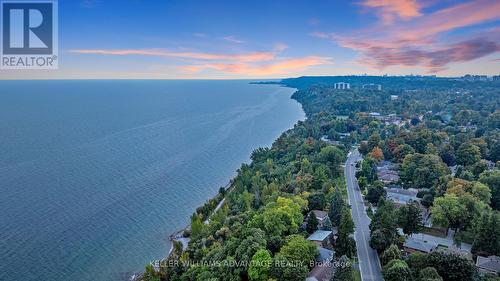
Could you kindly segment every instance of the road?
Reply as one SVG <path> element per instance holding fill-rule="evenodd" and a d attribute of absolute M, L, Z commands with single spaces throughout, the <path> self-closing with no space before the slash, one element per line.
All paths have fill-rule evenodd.
<path fill-rule="evenodd" d="M 355 166 L 357 161 L 361 160 L 361 157 L 357 149 L 349 154 L 348 158 L 345 165 L 344 172 L 346 178 L 349 203 L 351 206 L 351 211 L 355 227 L 355 238 L 361 276 L 363 281 L 378 281 L 383 280 L 381 272 L 381 268 L 377 252 L 369 246 L 370 233 L 369 228 L 370 220 L 366 213 L 361 193 L 355 176 L 356 168 Z"/>

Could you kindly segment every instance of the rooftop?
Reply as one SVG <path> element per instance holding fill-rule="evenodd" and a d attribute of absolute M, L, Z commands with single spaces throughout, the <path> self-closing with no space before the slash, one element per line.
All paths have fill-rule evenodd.
<path fill-rule="evenodd" d="M 327 249 L 322 247 L 318 247 L 319 253 L 319 255 L 316 260 L 318 262 L 329 262 L 333 259 L 334 253 L 334 251 L 330 250 Z"/>
<path fill-rule="evenodd" d="M 409 237 L 409 239 L 408 237 L 403 245 L 403 247 L 412 249 L 427 253 L 429 253 L 433 251 L 437 246 L 436 244 L 427 242 L 427 241 L 422 240 Z"/>
<path fill-rule="evenodd" d="M 332 231 L 318 230 L 317 230 L 307 238 L 307 240 L 314 241 L 324 241 L 328 236 L 332 234 Z"/>
<path fill-rule="evenodd" d="M 500 257 L 496 256 L 482 257 L 484 256 L 477 256 L 476 266 L 490 271 L 500 272 Z"/>
<path fill-rule="evenodd" d="M 327 217 L 328 216 L 327 212 L 320 210 L 312 210 L 312 211 L 316 217 L 316 218 L 321 219 L 323 219 Z"/>

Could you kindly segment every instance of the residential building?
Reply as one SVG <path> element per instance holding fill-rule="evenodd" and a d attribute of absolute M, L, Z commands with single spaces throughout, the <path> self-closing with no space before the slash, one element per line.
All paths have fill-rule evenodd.
<path fill-rule="evenodd" d="M 418 191 L 418 190 L 412 188 L 408 189 L 396 188 L 386 188 L 387 194 L 387 199 L 391 200 L 392 201 L 397 205 L 405 205 L 409 203 L 411 201 L 415 201 L 419 202 L 421 200 L 417 197 Z"/>
<path fill-rule="evenodd" d="M 329 245 L 330 239 L 332 236 L 332 231 L 320 230 L 318 230 L 311 235 L 306 239 L 313 242 L 319 247 L 325 247 Z"/>
<path fill-rule="evenodd" d="M 390 97 L 391 101 L 392 99 L 393 101 L 398 99 L 400 97 L 397 95 L 391 95 Z"/>
<path fill-rule="evenodd" d="M 500 257 L 496 256 L 491 256 L 485 257 L 481 256 L 477 256 L 476 265 L 476 266 L 481 273 L 486 274 L 491 274 L 497 276 L 500 271 Z"/>
<path fill-rule="evenodd" d="M 340 83 L 335 83 L 334 85 L 334 89 L 339 89 L 341 90 L 350 89 L 350 84 L 348 83 L 342 82 L 338 82 Z"/>
<path fill-rule="evenodd" d="M 412 237 L 408 237 L 403 245 L 403 247 L 406 253 L 409 254 L 416 252 L 429 253 L 433 252 L 437 247 L 437 244 L 418 239 Z"/>
<path fill-rule="evenodd" d="M 375 84 L 371 83 L 369 84 L 365 84 L 361 87 L 364 89 L 368 90 L 372 90 L 381 91 L 382 89 L 382 85 L 378 84 Z"/>
<path fill-rule="evenodd" d="M 314 210 L 310 211 L 312 212 L 318 221 L 318 228 L 324 227 L 323 226 L 325 222 L 328 218 L 328 213 L 324 211 L 320 210 Z"/>

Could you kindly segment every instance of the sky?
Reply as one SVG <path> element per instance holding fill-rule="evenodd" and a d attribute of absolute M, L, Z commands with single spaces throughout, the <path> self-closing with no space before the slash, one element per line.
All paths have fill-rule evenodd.
<path fill-rule="evenodd" d="M 0 79 L 257 79 L 293 77 L 308 75 L 384 75 L 402 75 L 413 74 L 447 76 L 459 76 L 469 73 L 492 75 L 500 75 L 500 0 L 358 0 L 354 1 L 328 0 L 227 0 L 196 1 L 184 0 L 59 0 L 59 70 L 0 70 Z"/>

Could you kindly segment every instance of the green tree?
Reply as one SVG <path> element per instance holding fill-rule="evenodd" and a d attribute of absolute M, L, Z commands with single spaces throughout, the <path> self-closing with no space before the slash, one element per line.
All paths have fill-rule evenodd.
<path fill-rule="evenodd" d="M 245 239 L 242 240 L 237 247 L 235 252 L 235 256 L 236 260 L 242 262 L 249 263 L 256 252 L 261 249 L 265 249 L 267 244 L 266 237 L 265 233 L 260 229 L 255 229 L 251 228 L 246 231 Z"/>
<path fill-rule="evenodd" d="M 382 265 L 386 265 L 387 264 L 392 260 L 399 259 L 401 259 L 401 252 L 399 248 L 394 244 L 392 244 L 384 251 L 380 257 L 380 259 L 382 263 Z"/>
<path fill-rule="evenodd" d="M 373 185 L 368 187 L 366 198 L 370 203 L 375 204 L 379 202 L 381 198 L 385 198 L 387 192 L 386 191 L 382 182 L 378 181 L 376 181 Z"/>
<path fill-rule="evenodd" d="M 279 253 L 289 261 L 302 262 L 307 265 L 314 261 L 316 257 L 319 253 L 316 245 L 312 242 L 307 240 L 303 237 L 299 235 L 292 235 L 287 237 L 285 245 L 281 249 Z"/>
<path fill-rule="evenodd" d="M 202 233 L 204 226 L 203 222 L 202 222 L 201 218 L 198 214 L 194 214 L 191 218 L 191 236 L 196 237 Z"/>
<path fill-rule="evenodd" d="M 496 170 L 492 171 L 488 171 L 481 173 L 479 181 L 484 184 L 485 184 L 490 188 L 491 192 L 491 207 L 496 210 L 500 210 L 500 170 Z"/>
<path fill-rule="evenodd" d="M 435 186 L 438 182 L 439 178 L 445 175 L 448 171 L 447 167 L 437 155 L 427 154 L 412 154 L 405 157 L 401 169 L 401 179 L 406 187 L 425 188 L 429 189 Z"/>
<path fill-rule="evenodd" d="M 307 219 L 306 227 L 306 231 L 310 234 L 314 233 L 317 230 L 319 222 L 318 221 L 314 213 L 315 212 L 310 212 Z"/>
<path fill-rule="evenodd" d="M 468 281 L 473 280 L 476 273 L 476 269 L 474 264 L 465 257 L 457 254 L 444 252 L 440 251 L 435 251 L 428 255 L 428 260 L 427 258 L 428 265 L 433 267 L 437 270 L 438 274 L 442 277 L 444 281 Z"/>
<path fill-rule="evenodd" d="M 354 231 L 354 223 L 352 219 L 351 214 L 348 208 L 345 206 L 342 212 L 341 220 L 340 224 L 338 228 L 338 237 L 335 246 L 336 254 L 341 256 L 345 255 L 348 257 L 353 257 L 356 252 L 356 245 L 354 239 L 350 236 Z"/>
<path fill-rule="evenodd" d="M 279 253 L 274 258 L 273 265 L 270 272 L 271 277 L 278 280 L 303 281 L 307 276 L 309 269 L 306 264 L 297 264 L 289 260 L 285 257 Z"/>
<path fill-rule="evenodd" d="M 461 145 L 460 145 L 457 151 L 457 158 L 456 160 L 458 164 L 465 166 L 470 166 L 480 161 L 481 157 L 481 155 L 479 147 L 468 142 Z"/>
<path fill-rule="evenodd" d="M 324 209 L 326 205 L 326 201 L 324 193 L 312 193 L 308 198 L 308 206 L 309 210 L 322 210 Z"/>
<path fill-rule="evenodd" d="M 323 163 L 329 166 L 331 170 L 333 175 L 339 175 L 340 173 L 340 165 L 344 160 L 344 154 L 340 149 L 335 146 L 328 146 L 321 149 L 319 156 Z"/>
<path fill-rule="evenodd" d="M 412 235 L 414 233 L 418 233 L 422 229 L 423 225 L 422 217 L 421 213 L 420 204 L 416 201 L 410 201 L 409 203 L 399 208 L 397 212 L 399 226 L 402 228 L 404 234 L 408 235 Z"/>
<path fill-rule="evenodd" d="M 248 271 L 248 276 L 250 280 L 257 281 L 268 281 L 269 271 L 272 264 L 272 259 L 271 255 L 267 250 L 261 249 L 256 252 L 252 258 Z"/>
<path fill-rule="evenodd" d="M 466 212 L 465 206 L 461 205 L 457 196 L 453 194 L 445 194 L 445 196 L 436 198 L 434 201 L 434 204 L 432 208 L 432 214 L 433 224 L 446 228 L 450 227 L 456 229 L 457 229 L 462 225 L 463 221 L 463 216 Z"/>
<path fill-rule="evenodd" d="M 331 279 L 333 281 L 349 281 L 353 280 L 353 274 L 352 265 L 346 255 L 342 256 L 341 257 L 338 261 L 339 266 L 336 269 L 334 274 Z"/>
<path fill-rule="evenodd" d="M 389 281 L 409 281 L 413 280 L 411 273 L 411 271 L 407 264 L 402 260 L 400 260 L 396 259 L 398 260 L 393 260 L 389 262 L 386 266 L 384 266 L 383 272 L 384 280 Z"/>
<path fill-rule="evenodd" d="M 438 273 L 436 269 L 432 267 L 427 267 L 419 271 L 419 280 L 422 281 L 440 281 L 444 280 L 442 278 Z"/>
<path fill-rule="evenodd" d="M 339 189 L 337 187 L 334 192 L 332 198 L 329 211 L 329 216 L 334 227 L 335 226 L 339 226 L 341 221 L 342 211 L 344 208 L 345 203 L 341 193 Z"/>

